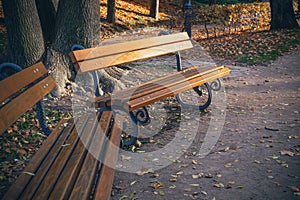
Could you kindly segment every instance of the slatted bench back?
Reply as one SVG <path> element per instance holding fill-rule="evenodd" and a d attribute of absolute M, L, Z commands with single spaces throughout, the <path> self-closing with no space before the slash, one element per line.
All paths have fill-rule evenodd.
<path fill-rule="evenodd" d="M 42 62 L 40 62 L 19 72 L 7 78 L 0 82 L 0 133 L 4 132 L 10 125 L 14 122 L 23 114 L 31 108 L 48 93 L 55 88 L 56 84 L 52 77 L 47 76 L 47 70 Z"/>
<path fill-rule="evenodd" d="M 168 54 L 174 52 L 180 51 L 192 48 L 193 46 L 187 33 L 176 33 L 178 34 L 165 35 L 143 39 L 126 42 L 117 44 L 108 45 L 92 48 L 70 52 L 69 56 L 74 65 L 77 72 L 82 73 L 90 71 L 117 65 L 135 61 L 149 58 Z"/>

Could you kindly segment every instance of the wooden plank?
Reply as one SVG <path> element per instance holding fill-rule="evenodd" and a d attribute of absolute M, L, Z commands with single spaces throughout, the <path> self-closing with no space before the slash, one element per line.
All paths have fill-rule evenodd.
<path fill-rule="evenodd" d="M 83 73 L 108 67 L 117 65 L 136 61 L 154 57 L 164 55 L 178 51 L 184 50 L 187 49 L 192 48 L 192 45 L 190 41 L 181 41 L 183 42 L 172 43 L 159 46 L 150 47 L 146 49 L 139 49 L 134 51 L 130 51 L 123 53 L 109 55 L 101 58 L 85 60 L 81 62 L 78 63 L 80 69 L 77 73 Z"/>
<path fill-rule="evenodd" d="M 3 107 L 0 110 L 0 133 L 4 132 L 10 125 L 14 122 L 24 113 L 31 108 L 40 100 L 53 89 L 54 89 L 56 85 L 55 82 L 52 77 L 49 76 L 44 79 L 33 86 L 15 98 Z"/>
<path fill-rule="evenodd" d="M 43 63 L 39 62 L 35 64 L 27 68 L 26 68 L 19 72 L 7 78 L 0 82 L 0 92 L 1 90 L 0 97 L 0 102 L 2 102 L 9 97 L 24 87 L 28 85 L 44 75 L 48 72 Z"/>
<path fill-rule="evenodd" d="M 87 149 L 89 145 L 89 144 L 93 139 L 95 131 L 95 127 L 97 127 L 97 119 L 92 115 L 93 120 L 89 122 L 88 123 L 82 131 L 83 132 L 81 136 L 86 138 L 84 144 L 81 139 L 79 140 L 77 145 L 73 151 L 72 154 L 69 159 L 65 166 L 60 175 L 56 173 L 56 176 L 59 176 L 59 177 L 49 197 L 46 198 L 51 199 L 57 200 L 60 199 L 67 199 L 72 191 L 73 189 L 74 184 L 77 178 L 78 178 L 82 175 L 79 172 L 81 171 L 83 160 L 84 162 L 87 152 L 86 148 Z M 48 173 L 55 176 L 54 172 L 51 171 Z M 84 188 L 85 191 L 88 188 Z M 46 186 L 48 184 L 45 184 L 45 188 Z M 83 189 L 83 187 L 80 188 Z"/>
<path fill-rule="evenodd" d="M 111 106 L 111 104 L 118 104 L 116 105 L 122 104 L 122 102 L 135 99 L 155 92 L 172 86 L 196 77 L 205 75 L 206 74 L 224 68 L 223 66 L 212 67 L 208 67 L 200 69 L 198 69 L 200 68 L 196 66 L 194 67 L 193 67 L 183 71 L 170 74 L 167 76 L 158 78 L 137 86 L 123 90 L 113 93 L 111 97 L 107 96 L 101 99 L 101 97 L 96 97 L 95 100 L 99 102 L 95 105 L 99 107 L 102 105 L 103 107 L 103 100 L 107 106 Z M 115 102 L 109 102 L 112 98 Z"/>
<path fill-rule="evenodd" d="M 111 99 L 112 97 L 114 98 L 120 96 L 124 96 L 125 98 L 125 95 L 132 94 L 133 91 L 137 90 L 137 88 L 142 87 L 147 87 L 150 83 L 154 83 L 163 81 L 170 78 L 171 79 L 173 78 L 174 74 L 182 74 L 188 72 L 186 71 L 194 70 L 198 68 L 198 66 L 194 66 L 183 71 L 178 72 L 166 75 L 167 76 L 163 76 L 141 84 L 128 88 L 118 91 L 113 92 L 113 94 L 111 95 L 107 95 L 96 97 L 92 100 L 90 100 L 96 102 L 96 108 L 103 107 L 102 103 L 105 102 L 104 104 L 108 103 Z M 106 106 L 108 106 L 107 104 Z"/>
<path fill-rule="evenodd" d="M 115 118 L 115 122 L 113 126 L 110 141 L 109 141 L 105 157 L 104 163 L 102 166 L 100 179 L 95 191 L 95 195 L 94 199 L 98 200 L 105 200 L 110 199 L 111 193 L 114 177 L 115 172 L 115 168 L 117 161 L 119 150 L 120 140 L 122 132 L 122 129 L 123 119 L 120 115 L 116 114 Z"/>
<path fill-rule="evenodd" d="M 165 88 L 168 88 L 174 85 L 177 85 L 183 82 L 185 82 L 189 80 L 218 70 L 224 68 L 223 66 L 218 66 L 220 67 L 210 67 L 199 70 L 188 70 L 184 73 L 178 74 L 180 73 L 175 73 L 174 76 L 164 79 L 161 81 L 154 81 L 144 86 L 140 87 L 139 87 L 131 94 L 129 93 L 130 96 L 128 96 L 131 100 L 154 93 L 154 92 L 162 90 Z M 120 99 L 122 102 L 126 98 L 128 97 L 126 96 L 120 95 L 113 98 L 116 100 Z"/>
<path fill-rule="evenodd" d="M 35 193 L 40 185 L 43 181 L 49 170 L 53 165 L 57 159 L 57 158 L 61 153 L 61 152 L 64 148 L 65 150 L 71 148 L 72 143 L 70 142 L 75 140 L 74 139 L 74 135 L 75 137 L 77 135 L 77 131 L 74 123 L 78 123 L 83 124 L 86 122 L 86 118 L 84 118 L 73 123 L 68 125 L 71 128 L 67 130 L 64 129 L 64 132 L 61 133 L 62 137 L 56 142 L 54 147 L 49 151 L 47 156 L 43 161 L 36 172 L 34 177 L 33 178 L 27 186 L 21 196 L 20 199 L 32 199 Z M 50 191 L 52 187 L 49 181 L 49 189 Z M 70 144 L 69 146 L 64 144 Z"/>
<path fill-rule="evenodd" d="M 34 174 L 35 174 L 37 170 L 40 166 L 41 164 L 48 155 L 50 152 L 53 157 L 56 154 L 52 151 L 54 150 L 58 144 L 60 146 L 65 140 L 66 135 L 62 135 L 63 130 L 64 132 L 69 131 L 74 127 L 69 125 L 70 126 L 65 127 L 64 124 L 66 123 L 73 124 L 73 120 L 63 119 L 58 123 L 58 124 L 56 128 L 47 138 L 43 143 L 39 150 L 35 154 L 24 170 L 24 172 L 30 172 Z M 5 195 L 3 199 L 19 199 L 25 187 L 33 177 L 25 173 L 23 173 L 19 175 L 19 176 L 12 186 L 9 189 Z"/>
<path fill-rule="evenodd" d="M 184 33 L 179 33 L 175 34 L 159 36 L 142 39 L 141 39 L 114 44 L 97 47 L 74 51 L 69 54 L 72 61 L 74 63 L 80 62 L 88 60 L 97 59 L 116 54 L 121 54 L 151 47 L 160 46 L 165 44 L 174 43 L 182 41 L 190 41 L 190 39 L 186 32 L 182 32 Z"/>
<path fill-rule="evenodd" d="M 101 152 L 104 151 L 104 140 L 109 130 L 110 120 L 111 122 L 112 113 L 111 111 L 107 111 L 102 113 L 99 123 L 99 126 L 98 126 L 91 144 L 88 151 L 89 151 L 86 157 L 77 180 L 70 195 L 69 199 L 79 199 L 77 200 L 87 199 L 90 197 L 90 193 L 95 180 L 97 171 L 99 164 L 99 160 Z"/>
<path fill-rule="evenodd" d="M 191 80 L 184 82 L 183 82 L 179 84 L 156 92 L 140 98 L 135 99 L 129 102 L 128 101 L 129 111 L 131 111 L 141 107 L 148 105 L 157 101 L 161 100 L 179 93 L 192 88 L 214 80 L 218 78 L 229 74 L 230 70 L 227 68 L 223 68 L 223 69 L 209 73 Z"/>

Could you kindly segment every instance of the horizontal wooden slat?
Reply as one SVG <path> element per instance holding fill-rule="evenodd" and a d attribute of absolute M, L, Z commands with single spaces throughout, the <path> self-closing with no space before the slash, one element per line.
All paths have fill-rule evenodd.
<path fill-rule="evenodd" d="M 178 42 L 180 43 L 167 44 L 162 46 L 156 47 L 152 47 L 150 48 L 133 51 L 120 54 L 112 55 L 99 59 L 90 60 L 86 60 L 82 62 L 79 63 L 80 71 L 79 69 L 78 73 L 83 73 L 108 67 L 117 65 L 136 61 L 154 57 L 163 55 L 178 51 L 184 50 L 192 47 L 190 43 L 184 42 Z"/>
<path fill-rule="evenodd" d="M 113 94 L 111 95 L 105 95 L 97 97 L 90 101 L 96 102 L 96 108 L 101 107 L 101 103 L 104 102 L 106 103 L 110 101 L 112 97 L 115 98 L 115 96 L 120 96 L 133 94 L 131 93 L 141 87 L 147 87 L 149 84 L 164 81 L 167 79 L 172 79 L 174 75 L 178 74 L 182 74 L 188 72 L 186 71 L 194 70 L 198 68 L 198 66 L 195 66 L 191 67 L 182 71 L 170 74 L 146 82 L 132 87 L 117 91 L 113 92 Z"/>
<path fill-rule="evenodd" d="M 212 67 L 200 68 L 198 66 L 194 66 L 183 71 L 178 72 L 167 75 L 167 76 L 152 80 L 128 89 L 122 90 L 112 94 L 112 96 L 96 97 L 95 100 L 97 108 L 103 106 L 104 103 L 107 106 L 111 106 L 111 99 L 113 99 L 113 104 L 119 104 L 127 100 L 132 100 L 155 92 L 172 86 L 189 80 L 224 68 L 223 66 Z"/>
<path fill-rule="evenodd" d="M 44 79 L 36 84 L 32 87 L 28 89 L 1 108 L 0 113 L 0 133 L 4 132 L 11 124 L 15 121 L 24 113 L 31 108 L 48 93 L 55 88 L 56 84 L 52 77 L 49 76 Z"/>
<path fill-rule="evenodd" d="M 133 93 L 129 93 L 130 96 L 125 96 L 129 94 L 127 92 L 121 93 L 124 95 L 116 95 L 116 97 L 114 97 L 114 100 L 121 99 L 119 100 L 124 99 L 129 97 L 131 101 L 132 100 L 138 98 L 142 96 L 146 96 L 147 94 L 151 94 L 157 91 L 161 90 L 165 88 L 171 87 L 171 86 L 180 84 L 180 83 L 188 81 L 197 77 L 202 76 L 204 75 L 223 68 L 224 67 L 221 66 L 217 67 L 210 67 L 202 69 L 196 70 L 188 70 L 181 74 L 177 73 L 173 74 L 174 75 L 170 77 L 159 81 L 154 81 L 142 86 L 137 88 Z"/>
<path fill-rule="evenodd" d="M 69 54 L 73 63 L 75 64 L 75 67 L 78 73 L 82 73 L 112 66 L 144 59 L 162 55 L 191 48 L 193 47 L 191 41 L 186 33 L 180 33 L 176 34 L 154 37 L 111 45 L 107 45 L 99 47 L 82 50 L 74 51 Z"/>
<path fill-rule="evenodd" d="M 19 72 L 7 78 L 0 82 L 0 102 L 2 102 L 9 97 L 21 89 L 47 73 L 47 70 L 42 62 L 39 62 L 34 65 L 30 67 L 26 68 Z"/>
<path fill-rule="evenodd" d="M 175 85 L 153 93 L 146 96 L 141 97 L 128 102 L 129 110 L 130 111 L 134 110 L 141 107 L 148 105 L 152 103 L 174 95 L 184 91 L 198 86 L 203 84 L 207 82 L 209 82 L 221 77 L 229 74 L 230 70 L 227 68 L 223 68 L 223 69 L 209 73 L 191 80 Z"/>
<path fill-rule="evenodd" d="M 71 57 L 73 63 L 78 62 L 80 62 L 91 59 L 95 59 L 104 57 L 115 54 L 120 54 L 128 52 L 151 47 L 158 46 L 170 43 L 174 43 L 182 41 L 188 41 L 189 39 L 187 33 L 177 33 L 179 34 L 166 35 L 136 40 L 124 42 L 116 44 L 107 45 L 98 47 L 74 51 L 70 53 L 70 57 Z"/>

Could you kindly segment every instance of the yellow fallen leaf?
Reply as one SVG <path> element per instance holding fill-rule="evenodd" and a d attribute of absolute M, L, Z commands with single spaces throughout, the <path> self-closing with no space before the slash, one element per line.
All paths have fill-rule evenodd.
<path fill-rule="evenodd" d="M 23 173 L 31 176 L 35 176 L 35 174 L 31 172 L 24 171 Z"/>
<path fill-rule="evenodd" d="M 292 157 L 293 155 L 294 157 L 294 152 L 292 152 L 287 150 L 284 150 L 280 151 L 281 155 L 287 155 Z"/>

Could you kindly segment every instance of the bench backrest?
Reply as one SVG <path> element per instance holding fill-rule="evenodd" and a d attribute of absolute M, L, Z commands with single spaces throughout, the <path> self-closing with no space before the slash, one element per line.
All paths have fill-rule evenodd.
<path fill-rule="evenodd" d="M 75 67 L 75 69 L 78 73 L 82 73 L 90 71 L 122 64 L 135 61 L 149 58 L 164 55 L 175 52 L 192 48 L 193 46 L 188 35 L 184 32 L 185 33 L 180 33 L 168 35 L 165 35 L 132 41 L 116 44 L 102 46 L 94 48 L 90 48 L 82 50 L 72 51 L 69 55 Z"/>
<path fill-rule="evenodd" d="M 10 125 L 14 122 L 23 114 L 31 108 L 48 93 L 55 88 L 56 84 L 53 78 L 47 75 L 47 70 L 42 62 L 40 62 L 23 70 L 5 79 L 0 82 L 0 133 L 4 132 Z"/>

